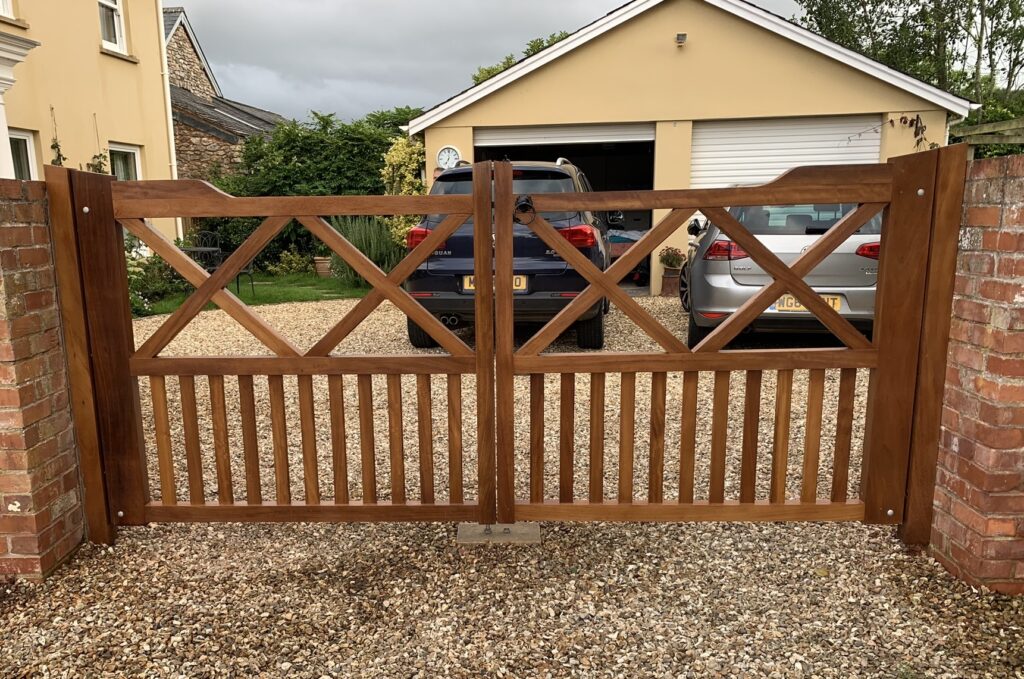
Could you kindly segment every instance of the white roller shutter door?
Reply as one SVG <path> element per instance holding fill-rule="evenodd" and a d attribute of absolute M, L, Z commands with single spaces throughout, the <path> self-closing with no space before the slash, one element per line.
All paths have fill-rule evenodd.
<path fill-rule="evenodd" d="M 881 115 L 768 119 L 735 121 L 697 121 L 693 126 L 691 188 L 708 188 L 764 183 L 795 167 L 811 165 L 879 163 L 882 119 Z"/>

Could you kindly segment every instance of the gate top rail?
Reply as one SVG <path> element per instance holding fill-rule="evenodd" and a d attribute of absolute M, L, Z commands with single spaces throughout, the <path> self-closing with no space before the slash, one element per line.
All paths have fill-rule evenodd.
<path fill-rule="evenodd" d="M 204 180 L 173 180 L 116 181 L 112 186 L 114 217 L 118 219 L 188 217 L 271 217 L 365 215 L 471 214 L 473 210 L 472 195 L 416 196 L 298 196 L 236 197 L 219 190 Z"/>

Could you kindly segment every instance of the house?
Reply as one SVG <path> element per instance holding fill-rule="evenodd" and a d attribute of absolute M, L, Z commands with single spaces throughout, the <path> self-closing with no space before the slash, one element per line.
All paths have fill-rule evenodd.
<path fill-rule="evenodd" d="M 227 168 L 238 162 L 245 139 L 252 135 L 268 132 L 285 119 L 280 115 L 224 98 L 219 85 L 183 9 L 179 7 L 163 9 L 164 30 L 167 43 L 167 57 L 179 177 L 206 179 L 216 168 Z"/>
<path fill-rule="evenodd" d="M 582 168 L 597 190 L 704 188 L 766 182 L 797 165 L 871 163 L 946 143 L 949 122 L 966 116 L 971 103 L 837 45 L 793 23 L 742 0 L 633 0 L 557 43 L 484 82 L 455 95 L 410 122 L 409 134 L 424 134 L 428 167 L 441 162 L 567 158 Z M 630 213 L 627 229 L 645 231 L 661 214 Z M 659 292 L 661 267 L 655 255 L 651 261 L 653 293 Z M 682 228 L 665 243 L 685 248 L 687 236 Z"/>
<path fill-rule="evenodd" d="M 79 0 L 72 2 L 41 2 L 34 0 L 0 0 L 0 136 L 0 177 L 41 179 L 43 164 L 61 164 L 75 168 L 101 168 L 123 179 L 168 179 L 174 177 L 174 156 L 167 85 L 164 80 L 162 18 L 159 1 Z M 175 232 L 174 220 L 159 220 L 155 222 L 172 237 Z"/>

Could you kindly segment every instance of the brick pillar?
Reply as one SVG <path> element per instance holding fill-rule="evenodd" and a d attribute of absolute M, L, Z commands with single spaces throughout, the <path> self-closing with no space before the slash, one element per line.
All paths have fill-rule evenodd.
<path fill-rule="evenodd" d="M 63 350 L 45 198 L 44 183 L 0 180 L 0 577 L 15 575 L 41 577 L 47 574 L 81 542 L 84 533 L 78 466 L 66 381 L 66 362 Z"/>
<path fill-rule="evenodd" d="M 955 291 L 940 444 L 931 552 L 948 570 L 973 585 L 982 585 L 1001 592 L 1024 594 L 1024 155 L 973 162 L 968 176 Z"/>

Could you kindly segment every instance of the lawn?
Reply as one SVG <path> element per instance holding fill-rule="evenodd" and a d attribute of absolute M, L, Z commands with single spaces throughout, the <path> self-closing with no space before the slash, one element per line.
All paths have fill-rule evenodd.
<path fill-rule="evenodd" d="M 266 305 L 292 302 L 315 301 L 355 298 L 361 298 L 368 292 L 368 288 L 357 288 L 348 285 L 335 278 L 321 278 L 311 274 L 291 274 L 280 276 L 273 276 L 266 274 L 255 274 L 252 287 L 247 276 L 240 280 L 238 296 L 246 305 Z M 152 302 L 150 315 L 166 314 L 171 313 L 179 307 L 191 292 L 174 294 Z M 233 282 L 228 288 L 235 293 L 235 286 Z M 216 308 L 212 303 L 205 308 L 211 309 Z"/>

